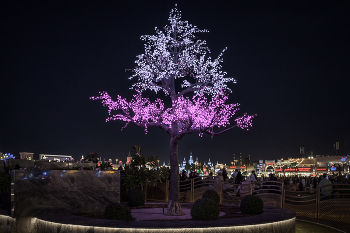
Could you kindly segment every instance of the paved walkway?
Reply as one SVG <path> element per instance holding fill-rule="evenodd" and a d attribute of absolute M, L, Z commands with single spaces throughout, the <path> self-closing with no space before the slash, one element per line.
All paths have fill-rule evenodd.
<path fill-rule="evenodd" d="M 350 233 L 350 224 L 345 223 L 341 222 L 337 222 L 323 219 L 317 219 L 309 218 L 305 217 L 297 216 L 297 220 L 301 220 L 316 223 L 322 225 L 328 226 L 344 232 L 346 233 Z"/>

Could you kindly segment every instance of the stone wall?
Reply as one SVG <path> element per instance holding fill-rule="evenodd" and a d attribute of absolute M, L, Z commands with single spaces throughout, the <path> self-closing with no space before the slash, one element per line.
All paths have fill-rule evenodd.
<path fill-rule="evenodd" d="M 9 170 L 15 169 L 15 167 L 17 164 L 22 168 L 27 168 L 27 169 L 34 166 L 34 160 L 15 159 L 10 159 L 7 161 Z"/>
<path fill-rule="evenodd" d="M 12 174 L 15 178 L 14 194 L 15 206 L 15 217 L 46 215 L 69 213 L 78 213 L 103 212 L 106 206 L 110 203 L 120 203 L 120 175 L 119 171 L 104 171 L 82 170 L 12 170 Z"/>

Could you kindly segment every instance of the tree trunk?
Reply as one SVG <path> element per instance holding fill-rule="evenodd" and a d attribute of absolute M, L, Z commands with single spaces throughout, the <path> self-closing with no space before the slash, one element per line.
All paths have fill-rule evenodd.
<path fill-rule="evenodd" d="M 180 197 L 179 188 L 179 170 L 178 153 L 178 149 L 179 139 L 178 139 L 172 135 L 171 136 L 169 153 L 170 161 L 170 196 L 166 215 L 184 215 L 181 206 L 179 202 Z"/>

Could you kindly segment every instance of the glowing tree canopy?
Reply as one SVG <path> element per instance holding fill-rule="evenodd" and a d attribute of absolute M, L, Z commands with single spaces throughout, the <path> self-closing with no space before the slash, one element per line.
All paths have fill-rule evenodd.
<path fill-rule="evenodd" d="M 236 82 L 234 78 L 227 77 L 221 66 L 223 50 L 215 60 L 209 57 L 210 50 L 206 45 L 206 41 L 197 39 L 196 33 L 208 32 L 205 30 L 201 30 L 186 21 L 182 21 L 180 12 L 176 7 L 170 11 L 169 22 L 171 23 L 162 30 L 155 28 L 156 34 L 143 36 L 141 38 L 145 43 L 145 50 L 143 54 L 137 56 L 136 65 L 130 78 L 137 81 L 132 86 L 136 93 L 130 102 L 118 95 L 115 101 L 105 91 L 96 97 L 90 97 L 94 100 L 99 99 L 108 108 L 109 116 L 106 120 L 121 120 L 126 122 L 125 127 L 130 123 L 144 128 L 146 133 L 149 127 L 157 127 L 162 129 L 170 135 L 170 162 L 171 166 L 170 195 L 168 210 L 168 215 L 182 214 L 181 207 L 178 203 L 179 199 L 179 192 L 178 183 L 179 179 L 178 160 L 178 143 L 186 134 L 197 133 L 201 136 L 205 133 L 215 136 L 219 135 L 236 126 L 247 130 L 252 124 L 253 115 L 244 114 L 234 119 L 235 124 L 231 126 L 230 120 L 239 109 L 239 104 L 225 104 L 231 90 L 226 84 Z M 157 93 L 161 91 L 171 99 L 171 107 L 166 107 L 162 99 L 156 99 L 153 103 L 147 98 L 142 97 L 142 92 L 149 89 Z M 174 82 L 180 82 L 182 87 L 176 86 Z M 225 128 L 220 131 L 214 132 L 216 128 Z"/>

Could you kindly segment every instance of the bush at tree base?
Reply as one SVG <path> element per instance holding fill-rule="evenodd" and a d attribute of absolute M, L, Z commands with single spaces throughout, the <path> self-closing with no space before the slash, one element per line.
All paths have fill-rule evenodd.
<path fill-rule="evenodd" d="M 257 196 L 250 195 L 246 195 L 242 200 L 240 205 L 240 209 L 243 214 L 253 214 L 251 215 L 261 214 L 263 211 L 263 203 L 262 199 Z"/>
<path fill-rule="evenodd" d="M 145 201 L 145 195 L 142 190 L 136 189 L 132 189 L 128 191 L 127 196 L 128 205 L 131 207 L 136 207 L 144 205 Z"/>
<path fill-rule="evenodd" d="M 121 220 L 131 220 L 133 219 L 130 209 L 126 206 L 124 206 L 118 203 L 110 203 L 105 209 L 104 214 L 104 218 L 108 219 Z"/>
<path fill-rule="evenodd" d="M 220 201 L 220 197 L 218 193 L 214 190 L 208 190 L 204 192 L 202 198 L 208 198 L 214 201 L 219 205 Z"/>
<path fill-rule="evenodd" d="M 192 208 L 190 212 L 192 219 L 197 220 L 215 220 L 218 218 L 220 211 L 218 204 L 214 201 L 208 198 L 200 198 L 202 199 L 197 199 L 194 203 Z"/>

